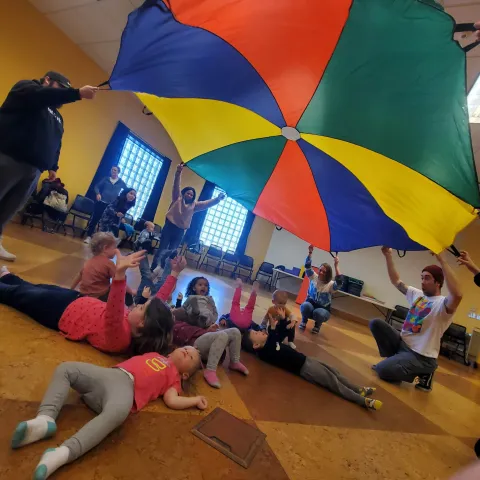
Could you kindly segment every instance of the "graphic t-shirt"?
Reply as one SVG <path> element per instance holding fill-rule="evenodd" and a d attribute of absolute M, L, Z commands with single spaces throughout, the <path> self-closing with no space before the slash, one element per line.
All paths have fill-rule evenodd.
<path fill-rule="evenodd" d="M 137 412 L 150 402 L 162 396 L 172 387 L 179 393 L 181 392 L 181 382 L 179 372 L 173 363 L 167 358 L 155 353 L 148 353 L 141 356 L 136 356 L 115 366 L 120 368 L 133 375 L 134 379 L 134 402 L 131 412 Z"/>
<path fill-rule="evenodd" d="M 453 315 L 447 313 L 445 303 L 446 297 L 442 296 L 427 297 L 422 291 L 409 286 L 406 295 L 407 300 L 410 304 L 410 308 L 402 328 L 401 336 L 404 342 L 414 351 L 424 356 L 432 358 L 438 358 L 441 340 L 443 334 L 452 322 Z"/>

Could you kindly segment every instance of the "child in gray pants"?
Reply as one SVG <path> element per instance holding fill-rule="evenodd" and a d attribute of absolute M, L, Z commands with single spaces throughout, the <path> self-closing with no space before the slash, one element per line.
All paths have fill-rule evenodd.
<path fill-rule="evenodd" d="M 53 436 L 56 432 L 56 420 L 67 398 L 70 388 L 80 393 L 83 400 L 98 415 L 59 447 L 46 449 L 36 469 L 34 476 L 35 480 L 43 480 L 47 478 L 63 465 L 74 461 L 97 445 L 116 428 L 122 424 L 131 412 L 136 412 L 145 406 L 151 398 L 162 397 L 168 408 L 183 409 L 195 406 L 202 410 L 208 405 L 204 397 L 180 397 L 181 387 L 181 379 L 186 379 L 200 367 L 200 356 L 197 350 L 192 347 L 185 347 L 176 350 L 167 358 L 154 353 L 133 357 L 111 369 L 80 362 L 63 362 L 56 370 L 35 418 L 17 425 L 11 443 L 13 449 Z"/>

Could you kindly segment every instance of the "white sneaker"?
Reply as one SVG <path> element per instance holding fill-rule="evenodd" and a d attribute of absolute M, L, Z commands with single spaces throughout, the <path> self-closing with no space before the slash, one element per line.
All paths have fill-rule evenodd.
<path fill-rule="evenodd" d="M 7 251 L 2 245 L 2 237 L 0 237 L 0 259 L 1 259 L 12 262 L 16 260 L 16 255 L 13 254 Z"/>
<path fill-rule="evenodd" d="M 91 237 L 89 236 L 87 236 L 84 241 L 85 244 L 90 244 L 91 242 Z"/>
<path fill-rule="evenodd" d="M 297 348 L 296 345 L 292 342 L 288 342 L 288 344 L 290 347 L 291 348 L 294 350 L 298 349 Z"/>

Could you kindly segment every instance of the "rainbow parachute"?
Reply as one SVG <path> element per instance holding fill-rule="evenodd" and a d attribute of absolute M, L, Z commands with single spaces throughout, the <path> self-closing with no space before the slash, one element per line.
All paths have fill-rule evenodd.
<path fill-rule="evenodd" d="M 192 170 L 225 190 L 228 194 L 250 210 L 324 250 L 344 251 L 385 244 L 400 250 L 417 250 L 425 247 L 438 252 L 452 243 L 457 233 L 475 219 L 480 199 L 472 151 L 466 105 L 465 54 L 453 37 L 454 20 L 431 0 L 151 0 L 130 14 L 123 36 L 118 58 L 109 82 L 112 89 L 134 91 L 167 129 L 183 160 Z"/>

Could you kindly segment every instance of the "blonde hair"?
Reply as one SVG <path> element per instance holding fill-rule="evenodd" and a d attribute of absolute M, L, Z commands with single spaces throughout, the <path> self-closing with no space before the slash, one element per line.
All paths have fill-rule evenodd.
<path fill-rule="evenodd" d="M 277 302 L 280 301 L 283 303 L 287 303 L 288 301 L 289 295 L 288 297 L 288 292 L 280 290 L 275 290 L 273 293 L 272 298 L 273 302 Z"/>
<path fill-rule="evenodd" d="M 105 247 L 114 244 L 116 244 L 116 240 L 114 236 L 111 232 L 99 232 L 94 234 L 91 240 L 90 244 L 90 248 L 94 256 L 100 255 L 103 251 Z"/>

